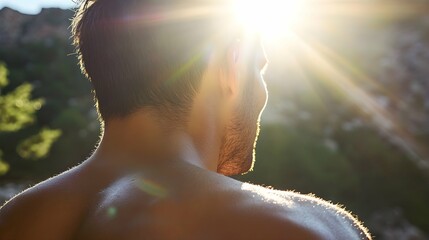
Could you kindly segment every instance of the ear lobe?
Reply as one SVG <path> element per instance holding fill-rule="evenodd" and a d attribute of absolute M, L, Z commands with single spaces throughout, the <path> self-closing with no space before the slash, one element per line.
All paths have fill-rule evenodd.
<path fill-rule="evenodd" d="M 241 55 L 241 53 L 240 48 L 241 44 L 239 39 L 236 39 L 234 43 L 231 46 L 229 50 L 231 53 L 232 51 L 233 60 L 233 64 L 237 64 Z"/>
<path fill-rule="evenodd" d="M 240 44 L 239 40 L 235 41 L 228 49 L 226 56 L 226 63 L 222 64 L 221 71 L 221 86 L 223 93 L 229 96 L 234 96 L 237 94 L 238 86 L 238 69 L 239 71 L 238 63 L 240 56 Z"/>
<path fill-rule="evenodd" d="M 237 40 L 237 41 L 234 45 L 232 51 L 233 49 L 233 56 L 234 64 L 237 64 L 238 60 L 240 56 L 239 40 Z"/>

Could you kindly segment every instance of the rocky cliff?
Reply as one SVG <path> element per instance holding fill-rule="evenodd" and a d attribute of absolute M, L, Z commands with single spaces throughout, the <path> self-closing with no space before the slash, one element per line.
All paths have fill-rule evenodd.
<path fill-rule="evenodd" d="M 11 46 L 21 43 L 37 42 L 42 41 L 49 41 L 55 38 L 68 39 L 70 35 L 69 27 L 70 23 L 70 19 L 73 15 L 72 10 L 65 10 L 57 8 L 53 8 L 43 9 L 38 15 L 31 15 L 23 14 L 15 10 L 6 7 L 0 10 L 0 47 Z"/>

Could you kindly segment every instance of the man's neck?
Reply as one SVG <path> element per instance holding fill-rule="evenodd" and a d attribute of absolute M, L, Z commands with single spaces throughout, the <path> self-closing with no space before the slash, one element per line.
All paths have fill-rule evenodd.
<path fill-rule="evenodd" d="M 185 162 L 209 170 L 216 171 L 217 165 L 217 156 L 211 156 L 203 150 L 208 146 L 201 147 L 200 143 L 197 138 L 188 132 L 186 128 L 174 128 L 173 125 L 165 121 L 160 121 L 158 116 L 152 112 L 148 111 L 142 111 L 124 118 L 111 119 L 106 125 L 105 130 L 99 145 L 92 158 L 95 160 L 120 168 L 130 166 L 146 166 L 161 165 L 175 161 Z M 215 141 L 204 143 L 216 147 Z"/>

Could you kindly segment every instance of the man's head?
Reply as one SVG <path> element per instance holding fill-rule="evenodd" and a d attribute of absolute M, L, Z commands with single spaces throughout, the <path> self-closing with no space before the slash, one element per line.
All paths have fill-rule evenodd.
<path fill-rule="evenodd" d="M 190 5 L 195 0 L 171 1 L 141 0 L 86 0 L 81 6 L 74 19 L 73 26 L 74 39 L 78 52 L 82 69 L 92 82 L 95 92 L 99 112 L 103 120 L 107 122 L 112 118 L 126 116 L 143 107 L 149 107 L 162 108 L 182 115 L 190 105 L 204 70 L 207 64 L 207 57 L 215 46 L 213 39 L 217 37 L 213 27 L 213 11 L 204 16 L 203 5 Z"/>
<path fill-rule="evenodd" d="M 266 101 L 265 86 L 260 76 L 260 71 L 265 61 L 259 41 L 248 41 L 252 44 L 236 44 L 240 33 L 230 19 L 229 13 L 216 3 L 223 1 L 201 0 L 86 0 L 80 7 L 73 22 L 73 29 L 75 44 L 77 48 L 82 69 L 92 82 L 100 115 L 107 125 L 111 119 L 125 117 L 143 108 L 156 109 L 163 117 L 179 121 L 185 121 L 191 110 L 195 97 L 200 90 L 201 82 L 210 62 L 216 59 L 217 65 L 239 82 L 233 110 L 224 126 L 218 171 L 228 175 L 241 173 L 250 169 L 253 161 L 254 140 L 257 135 L 259 115 Z M 235 62 L 240 54 L 242 60 Z M 228 62 L 230 56 L 235 59 Z"/>

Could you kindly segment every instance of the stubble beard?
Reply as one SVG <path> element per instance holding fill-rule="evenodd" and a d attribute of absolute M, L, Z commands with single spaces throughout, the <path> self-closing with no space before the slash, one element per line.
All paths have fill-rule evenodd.
<path fill-rule="evenodd" d="M 224 175 L 228 176 L 242 174 L 252 170 L 255 160 L 255 149 L 260 127 L 259 113 L 252 113 L 248 110 L 244 113 L 242 108 L 241 111 L 239 110 L 236 115 L 227 126 L 226 133 L 223 138 L 220 150 L 217 172 Z"/>
<path fill-rule="evenodd" d="M 260 129 L 260 117 L 267 101 L 266 88 L 260 89 L 264 94 L 259 95 L 257 84 L 258 79 L 249 75 L 243 77 L 248 80 L 246 86 L 244 89 L 243 98 L 234 111 L 235 114 L 227 125 L 222 139 L 218 162 L 217 172 L 224 175 L 229 176 L 247 173 L 253 169 L 255 158 L 255 148 Z"/>

